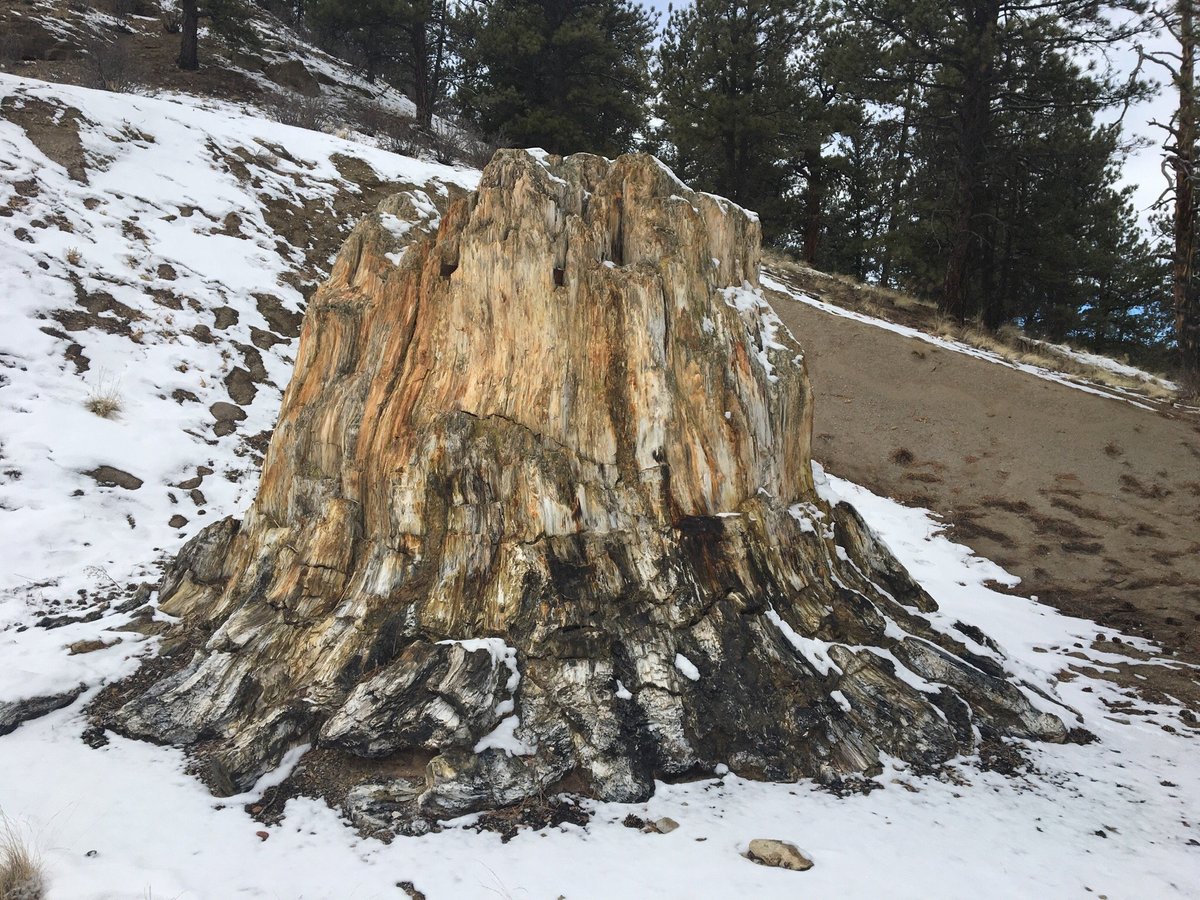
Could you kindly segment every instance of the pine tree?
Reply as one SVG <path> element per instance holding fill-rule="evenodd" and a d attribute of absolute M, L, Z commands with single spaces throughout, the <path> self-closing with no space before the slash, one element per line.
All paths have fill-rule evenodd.
<path fill-rule="evenodd" d="M 400 31 L 407 20 L 408 4 L 403 0 L 308 0 L 306 14 L 309 23 L 326 37 L 333 37 L 343 42 L 360 57 L 368 83 L 374 83 L 385 65 L 394 55 Z"/>
<path fill-rule="evenodd" d="M 954 0 L 944 3 L 931 0 L 844 0 L 843 15 L 869 25 L 881 50 L 877 57 L 911 70 L 929 108 L 938 110 L 936 120 L 950 124 L 942 149 L 949 167 L 943 174 L 950 188 L 945 194 L 945 252 L 938 298 L 943 312 L 960 322 L 970 313 L 969 290 L 987 253 L 979 241 L 990 189 L 986 179 L 995 159 L 1006 152 L 999 130 L 1009 110 L 1029 116 L 1052 115 L 1062 102 L 1054 94 L 1039 94 L 1023 89 L 1029 62 L 1068 60 L 1092 49 L 1125 41 L 1142 26 L 1139 20 L 1108 15 L 1116 5 L 1086 0 Z M 1113 77 L 1112 72 L 1099 71 L 1079 75 L 1097 87 L 1089 103 L 1093 111 L 1127 100 L 1145 90 L 1142 84 Z M 1138 10 L 1141 0 L 1122 4 L 1122 8 Z"/>
<path fill-rule="evenodd" d="M 1157 12 L 1159 26 L 1179 45 L 1177 51 L 1140 51 L 1142 60 L 1157 65 L 1166 71 L 1177 99 L 1176 109 L 1170 121 L 1156 124 L 1166 132 L 1165 157 L 1172 176 L 1169 193 L 1172 202 L 1171 243 L 1174 329 L 1183 379 L 1200 392 L 1200 274 L 1197 270 L 1197 254 L 1200 250 L 1200 198 L 1196 190 L 1197 163 L 1200 158 L 1200 101 L 1196 78 L 1197 57 L 1200 52 L 1200 13 L 1194 0 L 1175 0 Z"/>
<path fill-rule="evenodd" d="M 653 37 L 653 19 L 643 7 L 628 0 L 493 0 L 478 13 L 472 40 L 464 52 L 464 72 L 457 98 L 465 116 L 490 138 L 519 146 L 536 146 L 560 154 L 584 150 L 613 156 L 633 147 L 647 120 L 647 99 L 651 90 L 647 49 Z"/>
<path fill-rule="evenodd" d="M 665 143 L 661 151 L 683 179 L 727 197 L 759 213 L 769 234 L 779 230 L 786 216 L 784 209 L 793 173 L 807 165 L 812 173 L 813 194 L 818 193 L 820 138 L 803 135 L 798 112 L 811 99 L 803 89 L 797 59 L 805 24 L 792 0 L 698 0 L 695 4 L 672 11 L 661 39 L 656 67 L 659 95 L 656 113 L 663 123 L 659 136 Z"/>

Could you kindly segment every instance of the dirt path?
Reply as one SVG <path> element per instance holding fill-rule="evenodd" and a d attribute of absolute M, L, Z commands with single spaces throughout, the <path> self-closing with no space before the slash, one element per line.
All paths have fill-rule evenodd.
<path fill-rule="evenodd" d="M 1200 661 L 1200 420 L 1168 418 L 1121 401 L 1100 397 L 825 312 L 778 294 L 770 295 L 779 314 L 805 348 L 816 400 L 813 456 L 834 473 L 901 500 L 935 510 L 955 525 L 957 539 L 1024 579 L 1022 590 L 1069 612 L 1130 633 L 1151 637 L 1192 661 Z"/>

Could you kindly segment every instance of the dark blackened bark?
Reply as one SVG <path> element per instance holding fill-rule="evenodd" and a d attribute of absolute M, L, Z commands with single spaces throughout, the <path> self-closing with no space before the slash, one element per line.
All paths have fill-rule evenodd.
<path fill-rule="evenodd" d="M 181 43 L 178 64 L 179 69 L 192 71 L 198 69 L 198 28 L 200 15 L 197 0 L 181 0 Z"/>
<path fill-rule="evenodd" d="M 821 153 L 819 148 L 810 148 L 805 151 L 805 164 L 807 172 L 807 178 L 804 199 L 803 260 L 810 266 L 816 266 L 822 220 L 821 211 L 823 196 L 823 174 Z"/>
<path fill-rule="evenodd" d="M 991 120 L 992 83 L 994 75 L 996 29 L 999 15 L 999 0 L 976 0 L 968 10 L 968 31 L 961 75 L 963 82 L 960 105 L 956 116 L 957 146 L 951 244 L 939 305 L 941 312 L 962 324 L 967 314 L 967 291 L 970 274 L 971 253 L 976 241 L 975 226 L 983 179 L 982 172 Z"/>
<path fill-rule="evenodd" d="M 1181 366 L 1186 380 L 1194 384 L 1200 382 L 1200 286 L 1196 283 L 1195 262 L 1197 217 L 1195 185 L 1197 126 L 1195 71 L 1196 42 L 1193 0 L 1178 0 L 1180 54 L 1180 67 L 1177 80 L 1179 95 L 1174 151 L 1170 156 L 1174 179 L 1175 197 L 1174 216 L 1173 293 L 1176 336 L 1181 356 Z"/>

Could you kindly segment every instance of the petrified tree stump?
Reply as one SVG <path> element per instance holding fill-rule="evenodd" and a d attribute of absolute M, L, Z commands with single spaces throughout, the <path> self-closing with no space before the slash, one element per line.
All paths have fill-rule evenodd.
<path fill-rule="evenodd" d="M 218 522 L 187 545 L 163 582 L 161 607 L 184 620 L 172 641 L 191 661 L 126 702 L 112 720 L 125 733 L 187 746 L 217 766 L 230 789 L 245 789 L 293 747 L 308 742 L 361 759 L 356 768 L 378 774 L 350 797 L 364 809 L 406 807 L 432 818 L 509 803 L 566 781 L 605 799 L 633 801 L 650 795 L 655 778 L 711 771 L 718 763 L 753 778 L 828 777 L 870 769 L 884 753 L 931 766 L 974 747 L 982 733 L 1062 740 L 1063 723 L 1035 709 L 1005 675 L 1000 657 L 961 636 L 937 633 L 920 613 L 936 608 L 848 506 L 826 503 L 815 491 L 810 460 L 811 396 L 800 348 L 758 293 L 759 228 L 755 217 L 719 198 L 689 190 L 650 156 L 548 158 L 502 150 L 485 170 L 477 193 L 455 200 L 438 226 L 425 198 L 400 194 L 355 230 L 306 314 L 296 366 L 268 452 L 258 496 L 242 522 Z M 397 777 L 399 758 L 428 760 L 421 778 Z"/>

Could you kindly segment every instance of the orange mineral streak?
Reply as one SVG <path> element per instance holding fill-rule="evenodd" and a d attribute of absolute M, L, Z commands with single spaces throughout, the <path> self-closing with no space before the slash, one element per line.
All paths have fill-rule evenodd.
<path fill-rule="evenodd" d="M 783 503 L 810 490 L 811 405 L 799 349 L 783 334 L 788 353 L 775 352 L 775 381 L 739 340 L 713 339 L 748 326 L 718 293 L 722 288 L 757 285 L 760 228 L 754 219 L 726 201 L 683 188 L 649 156 L 627 156 L 611 164 L 592 157 L 572 157 L 559 177 L 525 154 L 513 151 L 488 169 L 477 194 L 453 201 L 435 234 L 418 237 L 397 266 L 391 236 L 378 219 L 367 219 L 352 235 L 306 315 L 295 369 L 266 462 L 251 525 L 264 518 L 289 530 L 298 565 L 271 586 L 275 599 L 342 593 L 365 552 L 362 535 L 402 556 L 421 555 L 436 517 L 442 557 L 461 557 L 441 587 L 454 593 L 495 567 L 507 543 L 532 541 L 536 536 L 676 523 L 681 517 L 734 511 L 761 491 Z M 534 467 L 509 466 L 491 508 L 479 509 L 465 493 L 452 496 L 450 513 L 430 508 L 436 462 L 457 451 L 441 433 L 447 415 L 463 413 L 508 432 L 514 425 L 545 446 L 561 448 L 576 490 L 568 499 Z M 721 365 L 698 354 L 731 354 Z M 394 576 L 401 577 L 406 564 L 394 560 Z"/>

